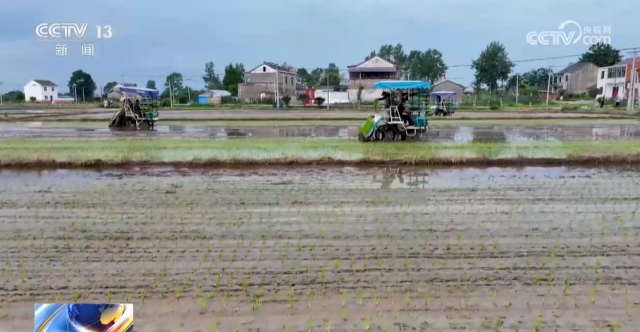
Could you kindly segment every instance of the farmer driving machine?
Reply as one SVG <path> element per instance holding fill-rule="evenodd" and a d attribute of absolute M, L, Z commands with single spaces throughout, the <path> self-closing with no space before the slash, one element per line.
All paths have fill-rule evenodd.
<path fill-rule="evenodd" d="M 426 130 L 428 123 L 427 116 L 430 112 L 427 103 L 419 100 L 418 96 L 424 96 L 430 88 L 429 83 L 418 81 L 387 81 L 374 84 L 374 88 L 384 91 L 392 96 L 401 92 L 404 93 L 395 102 L 392 100 L 389 107 L 385 107 L 380 114 L 369 115 L 364 125 L 360 130 L 358 138 L 361 142 L 394 140 L 399 139 L 404 142 L 408 137 L 421 137 Z M 409 125 L 407 117 L 403 117 L 399 108 L 402 98 L 406 98 L 405 114 L 408 114 L 413 123 Z"/>
<path fill-rule="evenodd" d="M 159 105 L 158 98 L 159 95 L 158 90 L 134 87 L 120 87 L 113 90 L 121 95 L 120 99 L 122 107 L 114 113 L 110 121 L 109 126 L 123 128 L 132 127 L 139 130 L 140 125 L 144 123 L 148 125 L 149 129 L 154 129 L 155 124 L 159 118 L 159 114 L 158 109 Z"/>

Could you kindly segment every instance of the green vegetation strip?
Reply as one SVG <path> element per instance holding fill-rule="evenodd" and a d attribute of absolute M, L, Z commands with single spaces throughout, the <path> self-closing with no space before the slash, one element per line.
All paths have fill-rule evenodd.
<path fill-rule="evenodd" d="M 113 166 L 133 164 L 175 164 L 190 165 L 243 164 L 298 164 L 321 163 L 350 164 L 383 164 L 387 163 L 414 164 L 502 164 L 525 163 L 539 164 L 550 163 L 563 164 L 596 162 L 601 163 L 640 163 L 640 142 L 546 142 L 513 144 L 505 143 L 432 143 L 410 142 L 382 143 L 361 143 L 355 140 L 335 139 L 264 139 L 258 140 L 236 139 L 219 140 L 205 139 L 161 139 L 157 140 L 113 139 L 85 140 L 73 139 L 7 139 L 0 146 L 0 166 L 50 166 L 55 167 L 78 166 Z"/>

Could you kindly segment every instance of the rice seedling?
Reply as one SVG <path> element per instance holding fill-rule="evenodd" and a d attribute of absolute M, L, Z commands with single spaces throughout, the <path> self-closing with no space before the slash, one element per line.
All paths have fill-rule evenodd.
<path fill-rule="evenodd" d="M 212 327 L 211 332 L 220 332 L 221 321 L 219 320 L 217 320 Z"/>
<path fill-rule="evenodd" d="M 200 298 L 198 302 L 200 309 L 200 314 L 203 314 L 207 312 L 207 310 L 209 303 L 208 299 L 204 298 Z"/>
<path fill-rule="evenodd" d="M 534 325 L 534 330 L 537 332 L 539 332 L 542 328 L 544 326 L 544 322 L 542 318 L 543 317 L 538 317 L 535 322 Z"/>
<path fill-rule="evenodd" d="M 309 317 L 306 322 L 307 330 L 307 332 L 312 332 L 313 328 L 313 318 L 311 317 Z"/>
<path fill-rule="evenodd" d="M 371 328 L 371 323 L 370 318 L 371 317 L 367 316 L 363 318 L 364 330 L 367 332 L 369 332 Z"/>
<path fill-rule="evenodd" d="M 81 296 L 80 292 L 78 291 L 74 291 L 72 295 L 72 301 L 75 303 L 77 303 Z"/>

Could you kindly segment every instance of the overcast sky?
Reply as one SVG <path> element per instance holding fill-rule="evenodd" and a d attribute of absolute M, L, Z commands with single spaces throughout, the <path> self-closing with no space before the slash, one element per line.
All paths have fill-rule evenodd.
<path fill-rule="evenodd" d="M 591 0 L 548 0 L 526 1 L 502 0 L 450 0 L 437 2 L 422 0 L 192 0 L 170 1 L 134 0 L 0 0 L 0 81 L 5 82 L 0 91 L 22 88 L 30 79 L 47 79 L 65 87 L 73 70 L 81 69 L 91 74 L 99 87 L 110 81 L 125 81 L 144 85 L 148 79 L 154 79 L 161 86 L 169 72 L 176 71 L 193 80 L 185 83 L 198 88 L 203 86 L 202 76 L 205 62 L 213 61 L 222 78 L 224 66 L 232 62 L 243 63 L 247 70 L 265 61 L 286 62 L 296 67 L 324 67 L 332 61 L 342 68 L 361 62 L 368 53 L 383 44 L 403 43 L 405 50 L 435 48 L 441 51 L 448 65 L 468 65 L 492 41 L 500 41 L 505 45 L 512 60 L 579 54 L 589 47 L 581 42 L 571 45 L 530 45 L 525 38 L 529 31 L 557 30 L 562 21 L 572 20 L 584 27 L 611 27 L 611 40 L 615 48 L 640 47 L 640 21 L 627 13 L 638 8 L 636 0 L 620 0 L 613 3 Z M 87 58 L 81 55 L 81 44 L 68 44 L 67 58 L 55 57 L 55 43 L 36 43 L 35 28 L 39 23 L 86 22 L 88 26 L 85 39 L 95 35 L 95 25 L 111 25 L 115 34 L 110 42 L 95 43 L 95 56 Z M 467 67 L 449 68 L 447 76 L 464 84 L 472 82 L 473 72 Z M 515 67 L 518 72 L 541 66 L 563 66 L 576 59 L 560 59 L 548 61 L 524 63 Z"/>

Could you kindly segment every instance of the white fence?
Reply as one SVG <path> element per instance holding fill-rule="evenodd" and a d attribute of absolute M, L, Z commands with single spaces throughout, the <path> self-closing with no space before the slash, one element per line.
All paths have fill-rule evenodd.
<path fill-rule="evenodd" d="M 385 90 L 379 89 L 363 89 L 361 93 L 361 101 L 364 102 L 372 102 L 376 99 L 381 97 L 382 93 Z M 348 91 L 351 103 L 357 103 L 358 101 L 358 89 L 349 89 Z"/>
<path fill-rule="evenodd" d="M 315 93 L 315 97 L 321 97 L 325 99 L 325 103 L 334 104 L 358 104 L 358 89 L 350 89 L 345 92 L 341 91 L 341 92 L 321 90 L 317 90 Z M 376 99 L 381 97 L 383 90 L 381 89 L 363 89 L 361 93 L 361 102 L 372 102 Z"/>
<path fill-rule="evenodd" d="M 324 104 L 346 104 L 351 103 L 350 98 L 349 92 L 341 92 L 321 90 L 315 90 L 315 98 L 321 97 L 325 100 Z"/>

